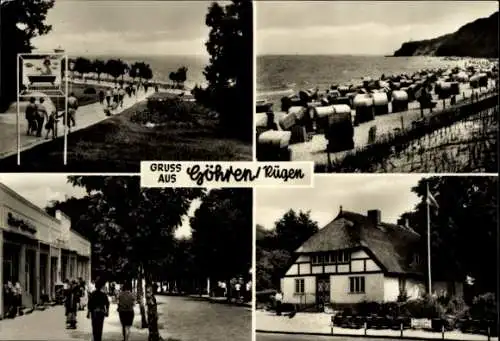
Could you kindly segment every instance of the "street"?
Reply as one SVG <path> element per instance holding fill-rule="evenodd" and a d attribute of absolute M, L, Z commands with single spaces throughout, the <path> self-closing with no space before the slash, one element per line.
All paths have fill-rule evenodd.
<path fill-rule="evenodd" d="M 365 341 L 368 339 L 365 337 L 358 337 L 336 336 L 330 336 L 308 335 L 280 334 L 260 333 L 256 333 L 256 341 L 328 341 L 340 340 L 353 341 Z M 378 338 L 377 336 L 377 340 L 384 341 L 395 340 L 392 338 Z"/>
<path fill-rule="evenodd" d="M 217 341 L 222 340 L 251 341 L 251 309 L 208 302 L 204 299 L 199 299 L 187 297 L 177 297 L 157 296 L 160 334 L 165 340 L 169 339 L 183 341 Z M 53 340 L 57 341 L 80 340 L 91 340 L 91 327 L 90 320 L 86 318 L 86 312 L 78 312 L 78 330 L 66 330 L 65 325 L 64 310 L 62 306 L 56 306 L 43 311 L 36 311 L 31 314 L 15 318 L 0 321 L 0 340 Z M 103 336 L 104 341 L 117 341 L 122 339 L 120 322 L 116 309 L 116 304 L 112 304 L 110 308 L 110 315 L 105 321 Z M 147 341 L 148 329 L 140 329 L 140 316 L 138 304 L 136 305 L 134 323 L 131 332 L 130 341 Z"/>

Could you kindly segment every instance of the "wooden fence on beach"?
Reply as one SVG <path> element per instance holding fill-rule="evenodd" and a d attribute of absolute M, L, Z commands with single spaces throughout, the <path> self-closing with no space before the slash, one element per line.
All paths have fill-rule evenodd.
<path fill-rule="evenodd" d="M 491 95 L 474 102 L 446 109 L 415 123 L 411 128 L 390 133 L 380 137 L 373 143 L 350 152 L 340 159 L 334 159 L 326 169 L 316 169 L 317 172 L 444 172 L 497 172 L 497 163 L 498 101 L 498 95 Z"/>

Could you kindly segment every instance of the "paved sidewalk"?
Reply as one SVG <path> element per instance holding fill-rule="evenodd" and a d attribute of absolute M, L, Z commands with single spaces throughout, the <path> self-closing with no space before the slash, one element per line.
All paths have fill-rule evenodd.
<path fill-rule="evenodd" d="M 128 97 L 128 95 L 125 96 L 123 108 L 118 108 L 112 112 L 112 116 L 107 116 L 104 112 L 104 107 L 99 102 L 79 107 L 76 114 L 76 127 L 70 129 L 74 131 L 86 128 L 109 118 L 122 112 L 126 109 L 131 107 L 137 103 L 143 101 L 149 96 L 154 93 L 154 88 L 150 88 L 146 94 L 144 90 L 138 91 L 137 96 Z M 8 113 L 6 114 L 0 114 L 0 159 L 17 154 L 17 113 Z M 33 147 L 51 140 L 52 139 L 45 139 L 46 129 L 43 130 L 42 137 L 26 136 L 27 123 L 24 117 L 24 113 L 21 113 L 20 122 L 21 144 L 21 151 L 29 149 Z M 61 118 L 58 125 L 58 137 L 64 137 L 64 130 L 63 119 Z M 88 82 L 88 86 L 94 83 Z"/>
<path fill-rule="evenodd" d="M 7 319 L 0 321 L 0 340 L 4 341 L 11 340 L 48 340 L 59 341 L 80 340 L 91 341 L 92 337 L 91 320 L 86 318 L 87 311 L 78 312 L 78 325 L 76 330 L 70 330 L 65 328 L 65 319 L 63 306 L 55 306 L 43 311 L 34 311 L 33 313 L 12 319 Z M 103 330 L 103 341 L 122 341 L 122 335 L 116 304 L 111 304 L 110 311 L 110 316 L 106 318 Z M 134 321 L 134 325 L 131 330 L 130 341 L 146 341 L 148 337 L 148 329 L 140 329 L 140 314 L 138 305 L 136 305 Z M 164 339 L 168 339 L 166 332 L 160 330 Z"/>
<path fill-rule="evenodd" d="M 319 335 L 332 335 L 331 320 L 331 315 L 324 313 L 298 313 L 292 318 L 285 316 L 278 316 L 273 312 L 257 310 L 255 314 L 257 331 L 268 332 Z M 403 331 L 403 337 L 417 339 L 426 339 L 430 340 L 437 339 L 442 339 L 442 334 L 440 333 L 409 329 Z M 466 334 L 459 331 L 451 331 L 445 333 L 445 340 L 456 340 L 485 341 L 489 338 L 484 335 Z M 394 330 L 375 330 L 369 329 L 367 332 L 367 339 L 371 336 L 378 337 L 400 338 L 400 331 Z M 364 336 L 364 329 L 352 329 L 333 327 L 333 335 L 354 336 Z M 499 337 L 492 337 L 490 341 L 496 341 Z"/>

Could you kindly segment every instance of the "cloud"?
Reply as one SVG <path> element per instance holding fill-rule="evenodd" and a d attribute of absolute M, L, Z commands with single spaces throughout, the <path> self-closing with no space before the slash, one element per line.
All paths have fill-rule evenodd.
<path fill-rule="evenodd" d="M 280 1 L 278 2 L 257 2 L 257 30 L 256 34 L 258 54 L 384 54 L 391 53 L 406 41 L 432 38 L 455 31 L 466 23 L 492 14 L 498 8 L 498 4 L 493 2 L 469 1 L 454 2 L 444 1 L 425 2 L 425 1 L 378 2 L 354 1 L 349 2 L 341 1 L 320 2 L 297 1 L 293 2 Z"/>
<path fill-rule="evenodd" d="M 0 174 L 0 182 L 13 190 L 26 199 L 42 209 L 45 209 L 53 200 L 63 201 L 68 197 L 74 197 L 79 198 L 83 197 L 87 194 L 84 188 L 74 187 L 67 182 L 67 176 L 60 174 L 48 174 L 44 173 L 22 174 L 7 173 L 5 174 Z M 183 219 L 182 224 L 175 232 L 176 237 L 189 237 L 191 232 L 189 219 L 202 202 L 199 200 L 194 200 L 192 203 L 187 215 Z"/>
<path fill-rule="evenodd" d="M 0 174 L 0 182 L 1 182 L 40 208 L 44 209 L 54 200 L 64 201 L 66 196 L 71 197 L 73 196 L 79 198 L 86 195 L 85 189 L 74 187 L 68 183 L 66 176 L 59 174 L 34 173 L 32 174 Z"/>
<path fill-rule="evenodd" d="M 205 53 L 203 42 L 208 36 L 208 28 L 205 24 L 205 17 L 210 3 L 206 1 L 78 1 L 58 0 L 47 16 L 47 23 L 52 25 L 53 29 L 49 34 L 33 39 L 33 44 L 40 50 L 51 50 L 59 46 L 63 47 L 69 54 L 137 54 L 141 52 L 145 54 L 171 54 L 180 55 Z"/>
<path fill-rule="evenodd" d="M 311 217 L 318 222 L 321 228 L 336 216 L 341 205 L 346 210 L 350 210 L 355 212 L 364 213 L 370 209 L 380 209 L 382 213 L 382 219 L 387 222 L 395 222 L 402 213 L 413 209 L 418 202 L 418 198 L 411 190 L 423 176 L 419 175 L 386 175 L 382 176 L 372 175 L 344 175 L 338 174 L 334 176 L 317 176 L 315 180 L 315 187 L 304 189 L 281 189 L 277 191 L 273 189 L 256 189 L 256 208 L 255 223 L 260 224 L 267 228 L 274 228 L 274 223 L 282 217 L 284 213 L 290 209 L 297 211 L 311 211 Z"/>

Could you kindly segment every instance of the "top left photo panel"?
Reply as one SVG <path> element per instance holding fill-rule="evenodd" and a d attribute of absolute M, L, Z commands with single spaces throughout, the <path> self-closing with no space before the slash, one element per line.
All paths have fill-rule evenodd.
<path fill-rule="evenodd" d="M 129 173 L 139 173 L 141 161 L 155 160 L 170 161 L 251 161 L 253 157 L 253 10 L 251 1 L 161 1 L 129 0 L 101 1 L 79 0 L 0 0 L 0 172 Z"/>

